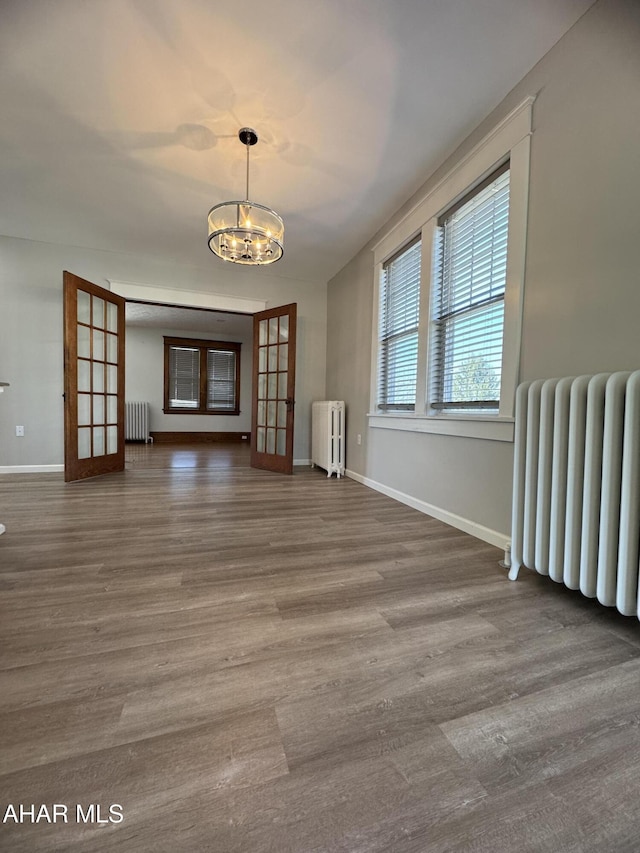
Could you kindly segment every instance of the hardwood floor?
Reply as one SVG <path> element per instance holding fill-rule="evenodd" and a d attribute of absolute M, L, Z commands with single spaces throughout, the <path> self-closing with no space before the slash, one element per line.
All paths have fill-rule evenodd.
<path fill-rule="evenodd" d="M 16 824 L 11 817 L 0 825 L 0 850 L 143 853 L 286 853 L 443 853 L 447 851 L 636 853 L 640 846 L 640 626 L 524 569 L 517 583 L 508 582 L 497 550 L 347 479 L 328 479 L 323 472 L 303 468 L 290 477 L 250 469 L 238 445 L 233 448 L 137 448 L 128 453 L 127 472 L 65 486 L 59 474 L 0 477 L 0 513 L 8 531 L 0 538 L 1 640 L 0 703 L 0 809 L 66 805 L 67 821 Z M 78 823 L 76 806 L 99 805 L 101 822 Z M 121 805 L 124 820 L 109 823 L 109 806 Z"/>

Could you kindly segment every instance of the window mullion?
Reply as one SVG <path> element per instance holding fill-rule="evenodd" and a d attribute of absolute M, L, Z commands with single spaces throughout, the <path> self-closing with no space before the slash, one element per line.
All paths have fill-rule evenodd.
<path fill-rule="evenodd" d="M 202 414 L 207 412 L 208 375 L 207 368 L 207 346 L 201 346 L 199 354 L 200 356 L 200 396 L 198 409 Z"/>
<path fill-rule="evenodd" d="M 433 277 L 432 262 L 434 247 L 435 229 L 438 220 L 434 217 L 423 226 L 421 240 L 421 255 L 419 297 L 418 340 L 415 413 L 423 415 L 427 408 L 428 374 L 428 355 L 430 343 L 430 309 L 431 301 L 430 296 Z"/>

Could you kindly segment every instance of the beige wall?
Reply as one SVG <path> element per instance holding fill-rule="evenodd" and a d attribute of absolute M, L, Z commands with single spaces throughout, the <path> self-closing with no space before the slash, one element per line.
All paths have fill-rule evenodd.
<path fill-rule="evenodd" d="M 18 466 L 60 466 L 63 461 L 63 399 L 62 273 L 65 269 L 107 288 L 111 280 L 264 300 L 267 308 L 296 301 L 298 305 L 298 329 L 295 438 L 294 459 L 304 462 L 310 458 L 310 419 L 311 401 L 325 397 L 326 333 L 326 286 L 279 277 L 262 270 L 227 269 L 213 258 L 208 269 L 169 265 L 150 258 L 0 237 L 0 380 L 10 382 L 11 386 L 0 398 L 0 470 Z M 15 437 L 15 425 L 25 425 L 25 438 Z"/>
<path fill-rule="evenodd" d="M 423 195 L 527 95 L 536 95 L 531 155 L 530 191 L 520 380 L 640 367 L 640 238 L 638 210 L 640 180 L 640 4 L 632 0 L 601 0 L 578 22 L 406 204 L 404 211 Z M 509 443 L 384 430 L 368 429 L 373 261 L 371 246 L 399 219 L 401 210 L 329 284 L 327 396 L 346 401 L 348 414 L 347 469 L 388 489 L 396 489 L 415 502 L 429 504 L 509 537 L 513 446 Z M 363 445 L 356 445 L 356 434 L 361 433 Z"/>

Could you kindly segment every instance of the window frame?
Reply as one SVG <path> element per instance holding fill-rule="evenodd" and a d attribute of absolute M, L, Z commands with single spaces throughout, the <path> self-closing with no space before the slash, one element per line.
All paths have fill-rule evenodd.
<path fill-rule="evenodd" d="M 533 105 L 535 98 L 531 95 L 513 110 L 395 224 L 374 247 L 374 292 L 371 385 L 369 427 L 425 432 L 509 441 L 513 441 L 515 393 L 519 372 L 529 181 L 530 141 L 532 131 Z M 434 410 L 428 405 L 429 355 L 431 348 L 431 313 L 435 235 L 439 217 L 471 192 L 506 161 L 510 161 L 510 192 L 507 265 L 500 406 L 497 412 L 469 412 Z M 382 265 L 398 251 L 416 237 L 422 237 L 422 251 L 418 367 L 416 405 L 413 412 L 381 412 L 377 407 L 376 390 L 379 360 L 378 337 L 379 288 Z"/>
<path fill-rule="evenodd" d="M 418 272 L 418 291 L 417 295 L 418 311 L 415 327 L 405 328 L 401 332 L 389 333 L 388 327 L 383 330 L 380 310 L 384 291 L 388 303 L 388 295 L 391 288 L 387 271 L 392 266 L 394 262 L 400 259 L 413 249 L 420 246 L 420 237 L 418 236 L 404 245 L 390 258 L 383 263 L 381 272 L 378 307 L 379 313 L 378 338 L 378 377 L 376 399 L 376 405 L 379 410 L 384 412 L 405 413 L 415 407 L 415 395 L 413 404 L 393 403 L 388 402 L 389 390 L 389 373 L 388 366 L 390 342 L 411 335 L 416 334 L 419 346 L 420 334 L 420 268 Z M 421 250 L 419 250 L 420 258 L 417 265 L 421 267 Z M 385 402 L 381 402 L 381 396 L 385 396 Z M 384 387 L 384 394 L 380 393 Z M 385 314 L 390 313 L 386 309 Z M 386 357 L 382 353 L 386 353 Z"/>
<path fill-rule="evenodd" d="M 240 375 L 241 343 L 235 342 L 163 336 L 164 344 L 164 393 L 163 410 L 164 414 L 215 415 L 224 415 L 235 416 L 240 414 Z M 200 361 L 199 382 L 199 407 L 170 407 L 170 352 L 172 347 L 183 347 L 198 349 Z M 220 408 L 207 408 L 206 403 L 207 399 L 208 383 L 207 354 L 209 350 L 235 352 L 235 405 L 232 409 Z"/>
<path fill-rule="evenodd" d="M 507 173 L 507 199 L 510 191 L 510 161 L 506 160 L 498 168 L 439 216 L 436 234 L 437 249 L 434 253 L 434 258 L 431 288 L 430 329 L 432 345 L 429 368 L 427 407 L 434 412 L 496 415 L 499 411 L 500 397 L 491 400 L 478 398 L 456 402 L 451 399 L 445 400 L 445 386 L 447 355 L 452 356 L 456 346 L 447 343 L 447 324 L 480 313 L 499 304 L 502 306 L 501 349 L 501 362 L 500 379 L 502 379 L 502 339 L 504 335 L 504 313 L 505 291 L 492 296 L 493 282 L 489 290 L 489 295 L 479 299 L 471 299 L 469 303 L 447 313 L 443 304 L 447 290 L 445 267 L 447 258 L 460 262 L 460 252 L 454 256 L 447 253 L 448 243 L 446 233 L 448 227 L 457 213 L 480 196 L 484 191 Z M 491 245 L 493 249 L 496 233 L 508 242 L 508 215 L 506 227 L 499 230 L 495 228 L 491 231 Z M 475 251 L 478 247 L 475 237 L 462 246 L 462 251 Z M 489 242 L 484 236 L 484 247 Z M 506 255 L 504 273 L 506 279 Z M 472 330 L 477 333 L 477 326 Z"/>

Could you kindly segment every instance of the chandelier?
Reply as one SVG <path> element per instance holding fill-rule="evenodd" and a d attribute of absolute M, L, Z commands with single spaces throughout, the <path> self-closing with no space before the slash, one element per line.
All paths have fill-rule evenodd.
<path fill-rule="evenodd" d="M 245 265 L 260 265 L 273 263 L 281 258 L 283 253 L 284 224 L 280 216 L 274 211 L 262 205 L 249 201 L 249 148 L 257 143 L 258 137 L 253 129 L 245 127 L 240 129 L 238 136 L 240 140 L 246 147 L 246 195 L 244 201 L 227 201 L 212 207 L 208 215 L 208 245 L 212 252 L 223 260 Z"/>

